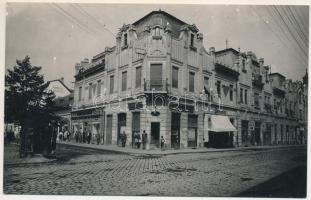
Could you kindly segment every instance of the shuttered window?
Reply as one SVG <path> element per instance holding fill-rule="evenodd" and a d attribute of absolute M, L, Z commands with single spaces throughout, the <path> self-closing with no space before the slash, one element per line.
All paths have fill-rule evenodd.
<path fill-rule="evenodd" d="M 189 90 L 190 92 L 194 92 L 195 90 L 195 86 L 194 88 L 195 81 L 194 83 L 195 79 L 194 81 L 195 77 L 195 73 L 193 72 L 189 72 Z"/>
<path fill-rule="evenodd" d="M 243 90 L 244 89 L 240 88 L 240 103 L 243 103 Z"/>
<path fill-rule="evenodd" d="M 121 88 L 122 86 L 121 90 L 123 91 L 126 91 L 127 85 L 127 71 L 123 71 L 125 72 L 122 72 L 122 81 Z"/>
<path fill-rule="evenodd" d="M 97 83 L 97 96 L 100 96 L 101 94 L 101 80 L 98 80 Z"/>
<path fill-rule="evenodd" d="M 81 101 L 82 97 L 82 87 L 80 85 L 79 90 L 79 95 L 78 93 L 79 97 L 79 101 Z"/>
<path fill-rule="evenodd" d="M 112 94 L 114 90 L 114 76 L 110 76 L 110 83 L 109 81 L 110 87 L 110 94 Z"/>
<path fill-rule="evenodd" d="M 136 88 L 142 87 L 141 86 L 141 79 L 142 71 L 142 67 L 140 66 L 141 67 L 137 67 L 136 70 L 136 85 L 135 83 Z"/>
<path fill-rule="evenodd" d="M 162 86 L 162 64 L 151 64 L 150 69 L 150 83 L 151 87 L 154 86 Z"/>
<path fill-rule="evenodd" d="M 172 70 L 172 87 L 174 88 L 178 88 L 178 68 L 177 67 L 173 67 Z"/>

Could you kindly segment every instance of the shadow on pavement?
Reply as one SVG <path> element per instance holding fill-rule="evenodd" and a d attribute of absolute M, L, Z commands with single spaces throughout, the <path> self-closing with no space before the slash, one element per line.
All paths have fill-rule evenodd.
<path fill-rule="evenodd" d="M 261 197 L 288 198 L 306 198 L 306 188 L 307 170 L 306 166 L 299 166 L 265 182 L 249 189 L 236 195 L 238 197 Z"/>

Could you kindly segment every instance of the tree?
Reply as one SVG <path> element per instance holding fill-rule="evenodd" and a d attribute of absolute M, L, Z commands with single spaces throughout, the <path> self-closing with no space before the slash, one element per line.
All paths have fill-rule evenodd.
<path fill-rule="evenodd" d="M 5 78 L 5 123 L 16 123 L 21 126 L 20 139 L 21 137 L 20 148 L 20 154 L 25 150 L 27 137 L 28 137 L 29 129 L 32 129 L 34 134 L 34 141 L 33 146 L 39 150 L 43 140 L 42 139 L 48 140 L 48 138 L 44 138 L 44 131 L 42 131 L 50 122 L 57 122 L 58 118 L 54 113 L 54 104 L 53 100 L 55 97 L 54 92 L 47 90 L 49 83 L 45 83 L 43 75 L 39 74 L 42 67 L 32 66 L 30 62 L 30 57 L 26 56 L 23 60 L 17 60 L 13 70 L 9 70 Z"/>

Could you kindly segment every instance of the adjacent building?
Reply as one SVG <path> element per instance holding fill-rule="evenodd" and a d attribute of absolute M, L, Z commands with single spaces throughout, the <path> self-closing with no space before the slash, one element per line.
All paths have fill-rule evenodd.
<path fill-rule="evenodd" d="M 127 146 L 133 146 L 133 136 L 135 132 L 141 133 L 145 130 L 148 136 L 147 148 L 158 148 L 160 139 L 163 135 L 167 148 L 227 147 L 257 145 L 292 144 L 305 142 L 307 101 L 307 83 L 303 82 L 287 80 L 282 74 L 276 73 L 270 74 L 270 66 L 264 64 L 264 59 L 258 59 L 253 52 L 244 53 L 231 48 L 217 51 L 212 47 L 207 51 L 203 45 L 203 35 L 195 25 L 190 25 L 163 11 L 159 10 L 150 13 L 132 24 L 124 25 L 118 31 L 115 47 L 106 47 L 104 51 L 94 56 L 91 60 L 85 59 L 75 65 L 76 72 L 75 76 L 74 99 L 71 115 L 72 130 L 91 131 L 94 139 L 98 134 L 103 145 L 120 145 L 120 134 L 124 131 L 127 135 Z"/>

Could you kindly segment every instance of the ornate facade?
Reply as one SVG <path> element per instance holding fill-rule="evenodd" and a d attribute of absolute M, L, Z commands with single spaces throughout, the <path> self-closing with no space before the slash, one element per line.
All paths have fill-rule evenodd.
<path fill-rule="evenodd" d="M 148 135 L 147 148 L 158 148 L 161 135 L 165 140 L 166 148 L 197 148 L 206 146 L 215 147 L 226 147 L 252 145 L 266 145 L 290 143 L 300 143 L 304 141 L 301 131 L 306 132 L 306 97 L 307 86 L 301 82 L 292 82 L 280 74 L 271 74 L 268 66 L 264 65 L 263 59 L 257 59 L 255 54 L 251 52 L 243 53 L 233 49 L 228 49 L 217 51 L 212 47 L 207 51 L 203 45 L 203 35 L 195 25 L 190 25 L 163 11 L 154 11 L 132 24 L 124 25 L 120 28 L 116 38 L 116 45 L 93 57 L 90 62 L 87 58 L 76 65 L 74 96 L 74 103 L 71 115 L 73 130 L 91 131 L 94 137 L 100 135 L 101 143 L 105 145 L 120 145 L 120 133 L 124 131 L 127 135 L 127 146 L 133 145 L 133 136 L 135 132 L 142 133 L 144 129 Z M 304 99 L 304 103 L 297 101 L 299 95 Z M 298 118 L 301 107 L 304 118 Z"/>

